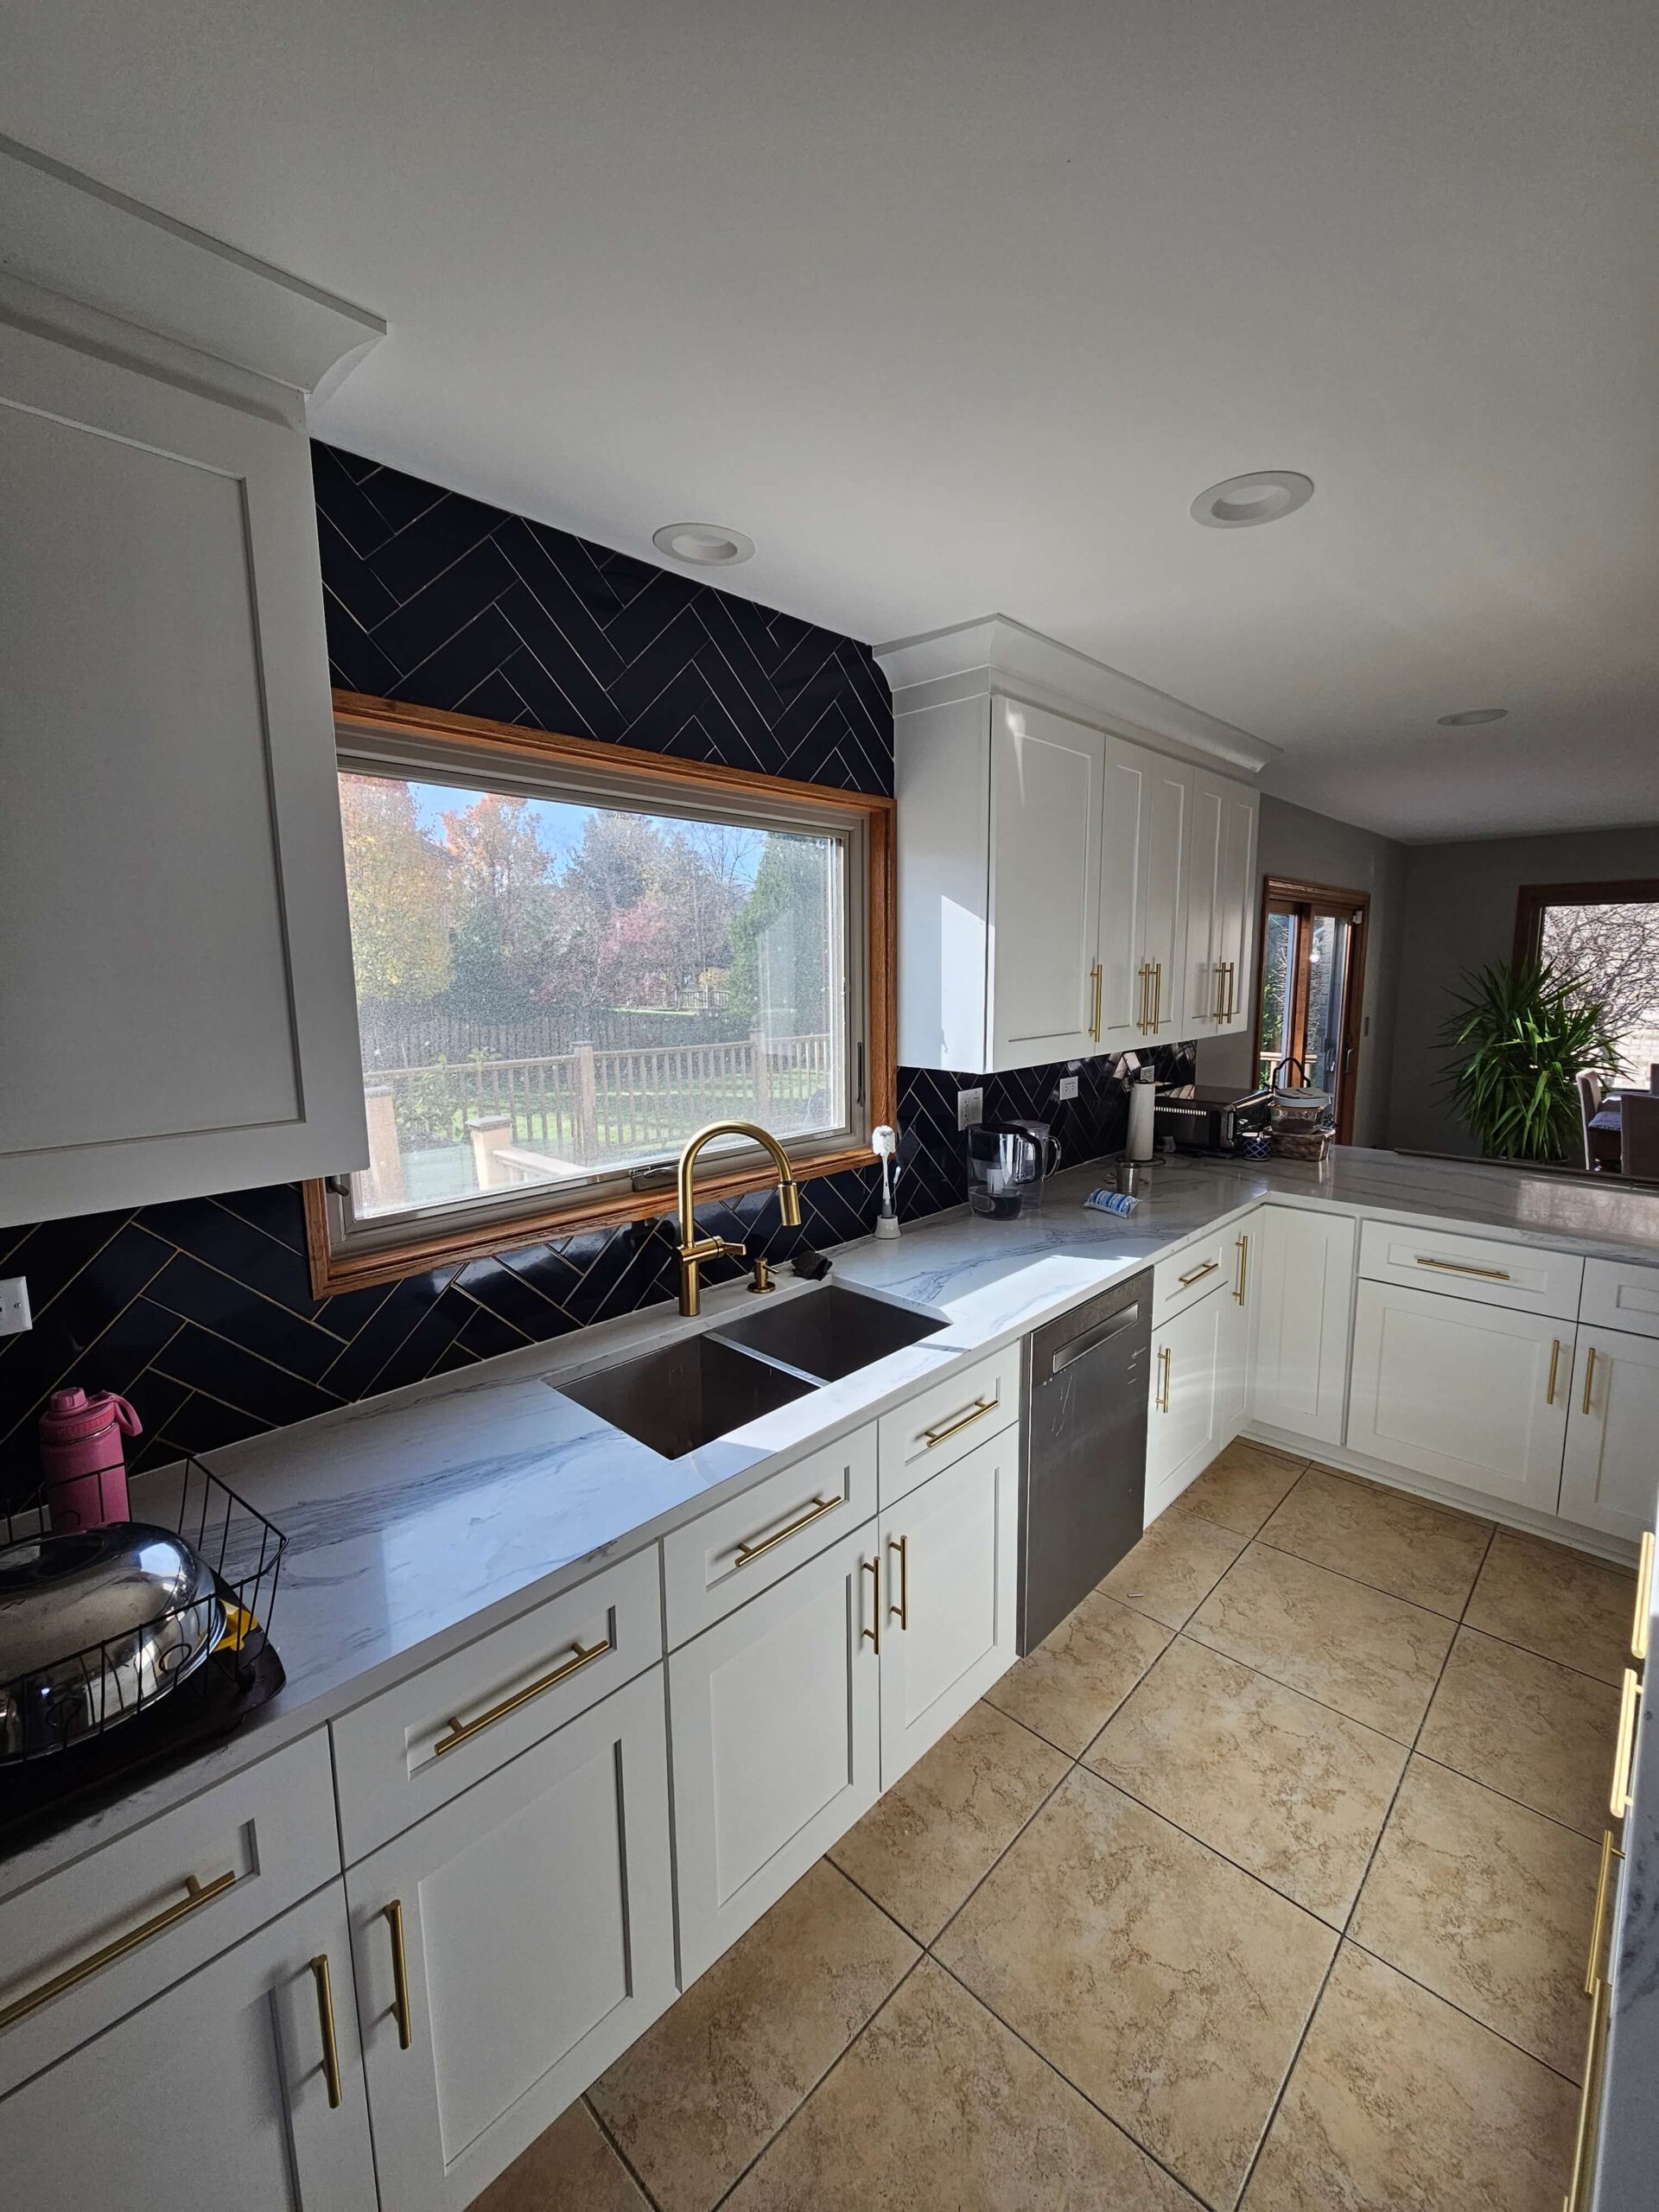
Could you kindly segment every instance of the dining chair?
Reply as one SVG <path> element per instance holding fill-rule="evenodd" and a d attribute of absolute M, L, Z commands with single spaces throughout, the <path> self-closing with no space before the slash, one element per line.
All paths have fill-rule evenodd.
<path fill-rule="evenodd" d="M 1659 1181 L 1659 1096 L 1629 1091 L 1620 1100 L 1621 1138 L 1621 1169 L 1624 1175 Z"/>
<path fill-rule="evenodd" d="M 1581 1071 L 1575 1077 L 1580 1100 L 1584 1166 L 1587 1173 L 1595 1166 L 1590 1124 L 1602 1103 L 1603 1086 L 1600 1077 L 1592 1072 Z"/>

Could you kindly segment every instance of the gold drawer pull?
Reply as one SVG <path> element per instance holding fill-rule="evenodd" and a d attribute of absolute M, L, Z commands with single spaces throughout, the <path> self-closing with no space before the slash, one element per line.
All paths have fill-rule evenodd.
<path fill-rule="evenodd" d="M 879 1554 L 874 1560 L 863 1560 L 861 1565 L 861 1573 L 870 1573 L 874 1579 L 874 1626 L 861 1627 L 860 1640 L 871 1642 L 876 1656 L 880 1657 L 881 1650 L 881 1610 L 880 1562 Z"/>
<path fill-rule="evenodd" d="M 840 1496 L 826 1500 L 815 1494 L 810 1508 L 800 1516 L 771 1535 L 755 1543 L 742 1541 L 736 1547 L 735 1567 L 741 1568 L 761 1557 L 827 1515 L 841 1507 L 845 1499 Z"/>
<path fill-rule="evenodd" d="M 1553 1405 L 1555 1398 L 1561 1346 L 1559 1338 L 1552 1341 L 1552 1352 L 1546 1399 L 1547 1405 Z"/>
<path fill-rule="evenodd" d="M 1219 1262 L 1213 1260 L 1206 1262 L 1195 1269 L 1179 1277 L 1179 1286 L 1184 1287 L 1190 1287 L 1211 1273 L 1219 1271 Z"/>
<path fill-rule="evenodd" d="M 394 1985 L 394 2012 L 397 2025 L 400 2049 L 406 2051 L 411 2048 L 411 2013 L 402 1900 L 395 1898 L 382 1911 L 391 1931 Z"/>
<path fill-rule="evenodd" d="M 585 1649 L 577 1641 L 571 1645 L 571 1656 L 525 1688 L 512 1694 L 468 1722 L 452 1715 L 447 1722 L 450 1733 L 434 1741 L 433 1753 L 439 1758 L 610 1652 L 615 1646 L 608 1640 Z"/>
<path fill-rule="evenodd" d="M 1601 2063 L 1606 2030 L 1608 1998 L 1606 1983 L 1599 1980 L 1592 1994 L 1592 2008 L 1569 2190 L 1564 2200 L 1563 2212 L 1585 2212 L 1589 2202 L 1588 2188 L 1593 2164 L 1592 2155 L 1601 2092 Z"/>
<path fill-rule="evenodd" d="M 948 1422 L 921 1431 L 927 1449 L 932 1449 L 995 1409 L 999 1402 L 995 1397 L 988 1400 L 976 1399 L 969 1410 Z"/>
<path fill-rule="evenodd" d="M 1235 1301 L 1241 1306 L 1246 1305 L 1249 1243 L 1249 1235 L 1243 1235 L 1236 1239 L 1236 1248 L 1239 1255 L 1238 1274 L 1234 1294 Z"/>
<path fill-rule="evenodd" d="M 1652 1602 L 1656 1539 L 1654 1531 L 1647 1530 L 1642 1535 L 1630 1645 L 1632 1656 L 1640 1662 L 1648 1659 Z"/>
<path fill-rule="evenodd" d="M 329 1960 L 325 1953 L 313 1957 L 308 1963 L 315 1981 L 328 2105 L 332 2110 L 340 2108 L 342 2100 L 340 2067 L 333 2003 Z"/>
<path fill-rule="evenodd" d="M 1417 1255 L 1416 1265 L 1488 1280 L 1507 1282 L 1512 1279 L 1509 1271 L 1461 1263 L 1427 1255 Z"/>
<path fill-rule="evenodd" d="M 1583 1414 L 1586 1416 L 1592 1415 L 1596 1356 L 1595 1348 L 1591 1346 L 1588 1352 L 1582 1404 Z"/>
<path fill-rule="evenodd" d="M 897 1605 L 889 1605 L 890 1617 L 896 1618 L 901 1630 L 908 1630 L 908 1573 L 907 1536 L 902 1535 L 889 1541 L 889 1548 L 896 1550 L 899 1555 L 899 1592 Z"/>
<path fill-rule="evenodd" d="M 1634 1669 L 1624 1669 L 1610 1804 L 1612 1818 L 1622 1820 L 1630 1809 L 1632 1801 L 1630 1789 L 1636 1724 L 1639 1708 L 1641 1681 Z"/>
<path fill-rule="evenodd" d="M 1600 1864 L 1594 1904 L 1586 1968 L 1583 1986 L 1586 1996 L 1593 1997 L 1600 1974 L 1600 1957 L 1614 1861 L 1622 1860 L 1624 1854 L 1614 1842 L 1611 1831 L 1605 1829 L 1601 1847 Z"/>
<path fill-rule="evenodd" d="M 0 2031 L 3 2031 L 182 1921 L 226 1891 L 238 1878 L 232 1868 L 204 1885 L 193 1875 L 181 1878 L 187 1896 L 1 2010 Z"/>

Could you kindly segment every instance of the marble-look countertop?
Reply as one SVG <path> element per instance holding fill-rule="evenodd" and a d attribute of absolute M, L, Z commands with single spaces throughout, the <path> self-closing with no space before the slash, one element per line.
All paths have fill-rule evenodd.
<path fill-rule="evenodd" d="M 288 1536 L 272 1629 L 288 1672 L 288 1687 L 226 1744 L 0 1865 L 3 1897 L 510 1618 L 754 1483 L 778 1465 L 865 1423 L 952 1367 L 999 1349 L 1109 1284 L 1268 1198 L 1401 1219 L 1467 1222 L 1525 1242 L 1659 1263 L 1659 1200 L 1548 1178 L 1371 1152 L 1337 1151 L 1324 1168 L 1178 1158 L 1151 1167 L 1141 1206 L 1129 1217 L 1084 1211 L 1082 1198 L 1107 1172 L 1100 1162 L 1053 1178 L 1042 1209 L 1006 1224 L 956 1213 L 910 1227 L 896 1243 L 864 1239 L 834 1254 L 836 1280 L 934 1315 L 940 1332 L 675 1461 L 666 1460 L 560 1393 L 559 1382 L 751 1310 L 742 1284 L 707 1291 L 701 1319 L 688 1322 L 664 1305 L 214 1452 L 213 1468 Z M 779 1296 L 812 1295 L 812 1287 L 785 1274 Z"/>

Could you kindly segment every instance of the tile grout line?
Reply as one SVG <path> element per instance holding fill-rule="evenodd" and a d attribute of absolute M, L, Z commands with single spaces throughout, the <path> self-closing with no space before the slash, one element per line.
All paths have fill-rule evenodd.
<path fill-rule="evenodd" d="M 658 2201 L 638 2172 L 591 2096 L 590 2090 L 583 2092 L 577 2101 L 584 2107 L 601 2136 L 639 2191 L 651 2212 L 663 2212 Z"/>

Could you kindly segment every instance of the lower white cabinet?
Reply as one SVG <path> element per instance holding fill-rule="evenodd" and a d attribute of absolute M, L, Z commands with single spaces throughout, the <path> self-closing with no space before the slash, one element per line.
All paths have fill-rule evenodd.
<path fill-rule="evenodd" d="M 0 2101 L 0 2196 L 20 2212 L 173 2212 L 194 2202 L 234 2205 L 238 2212 L 376 2212 L 376 2172 L 353 2003 L 350 1944 L 343 1888 L 335 1881 Z M 385 2202 L 404 2212 L 417 2200 L 389 2193 Z"/>
<path fill-rule="evenodd" d="M 1353 1382 L 1348 1427 L 1349 1448 L 1383 1461 L 1545 1513 L 1556 1512 L 1573 1363 L 1573 1325 L 1558 1319 L 1369 1280 L 1359 1285 L 1353 1338 Z"/>
<path fill-rule="evenodd" d="M 888 1789 L 1013 1662 L 1015 1657 L 1020 1432 L 1017 1426 L 990 1440 L 910 1493 L 884 1516 L 881 1529 L 880 1787 Z"/>
<path fill-rule="evenodd" d="M 1147 1433 L 1145 1521 L 1148 1525 L 1214 1459 L 1224 1445 L 1222 1383 L 1225 1316 L 1237 1310 L 1223 1286 L 1154 1330 Z"/>
<path fill-rule="evenodd" d="M 674 1999 L 672 1910 L 663 1676 L 654 1667 L 423 1820 L 351 1870 L 347 1878 L 359 2020 L 384 2212 L 459 2212 Z M 226 2172 L 226 2202 L 243 2202 L 235 2171 Z"/>
<path fill-rule="evenodd" d="M 671 1655 L 668 1663 L 681 1983 L 688 1986 L 873 1804 L 880 1789 L 880 1662 L 875 1644 L 883 1599 L 877 1525 L 873 1520 L 787 1575 Z"/>
<path fill-rule="evenodd" d="M 1249 1217 L 1231 1238 L 1231 1277 L 1223 1296 L 1226 1303 L 1218 1330 L 1217 1414 L 1223 1446 L 1236 1436 L 1249 1414 L 1251 1404 L 1260 1214 Z"/>
<path fill-rule="evenodd" d="M 1567 1519 L 1636 1541 L 1653 1528 L 1659 1477 L 1659 1342 L 1647 1337 L 1581 1325 L 1578 1329 L 1559 1509 Z"/>
<path fill-rule="evenodd" d="M 1258 1271 L 1253 1416 L 1262 1423 L 1325 1443 L 1341 1444 L 1349 1364 L 1351 1301 L 1358 1223 L 1351 1216 L 1268 1205 L 1255 1217 L 1256 1242 L 1250 1256 Z"/>

